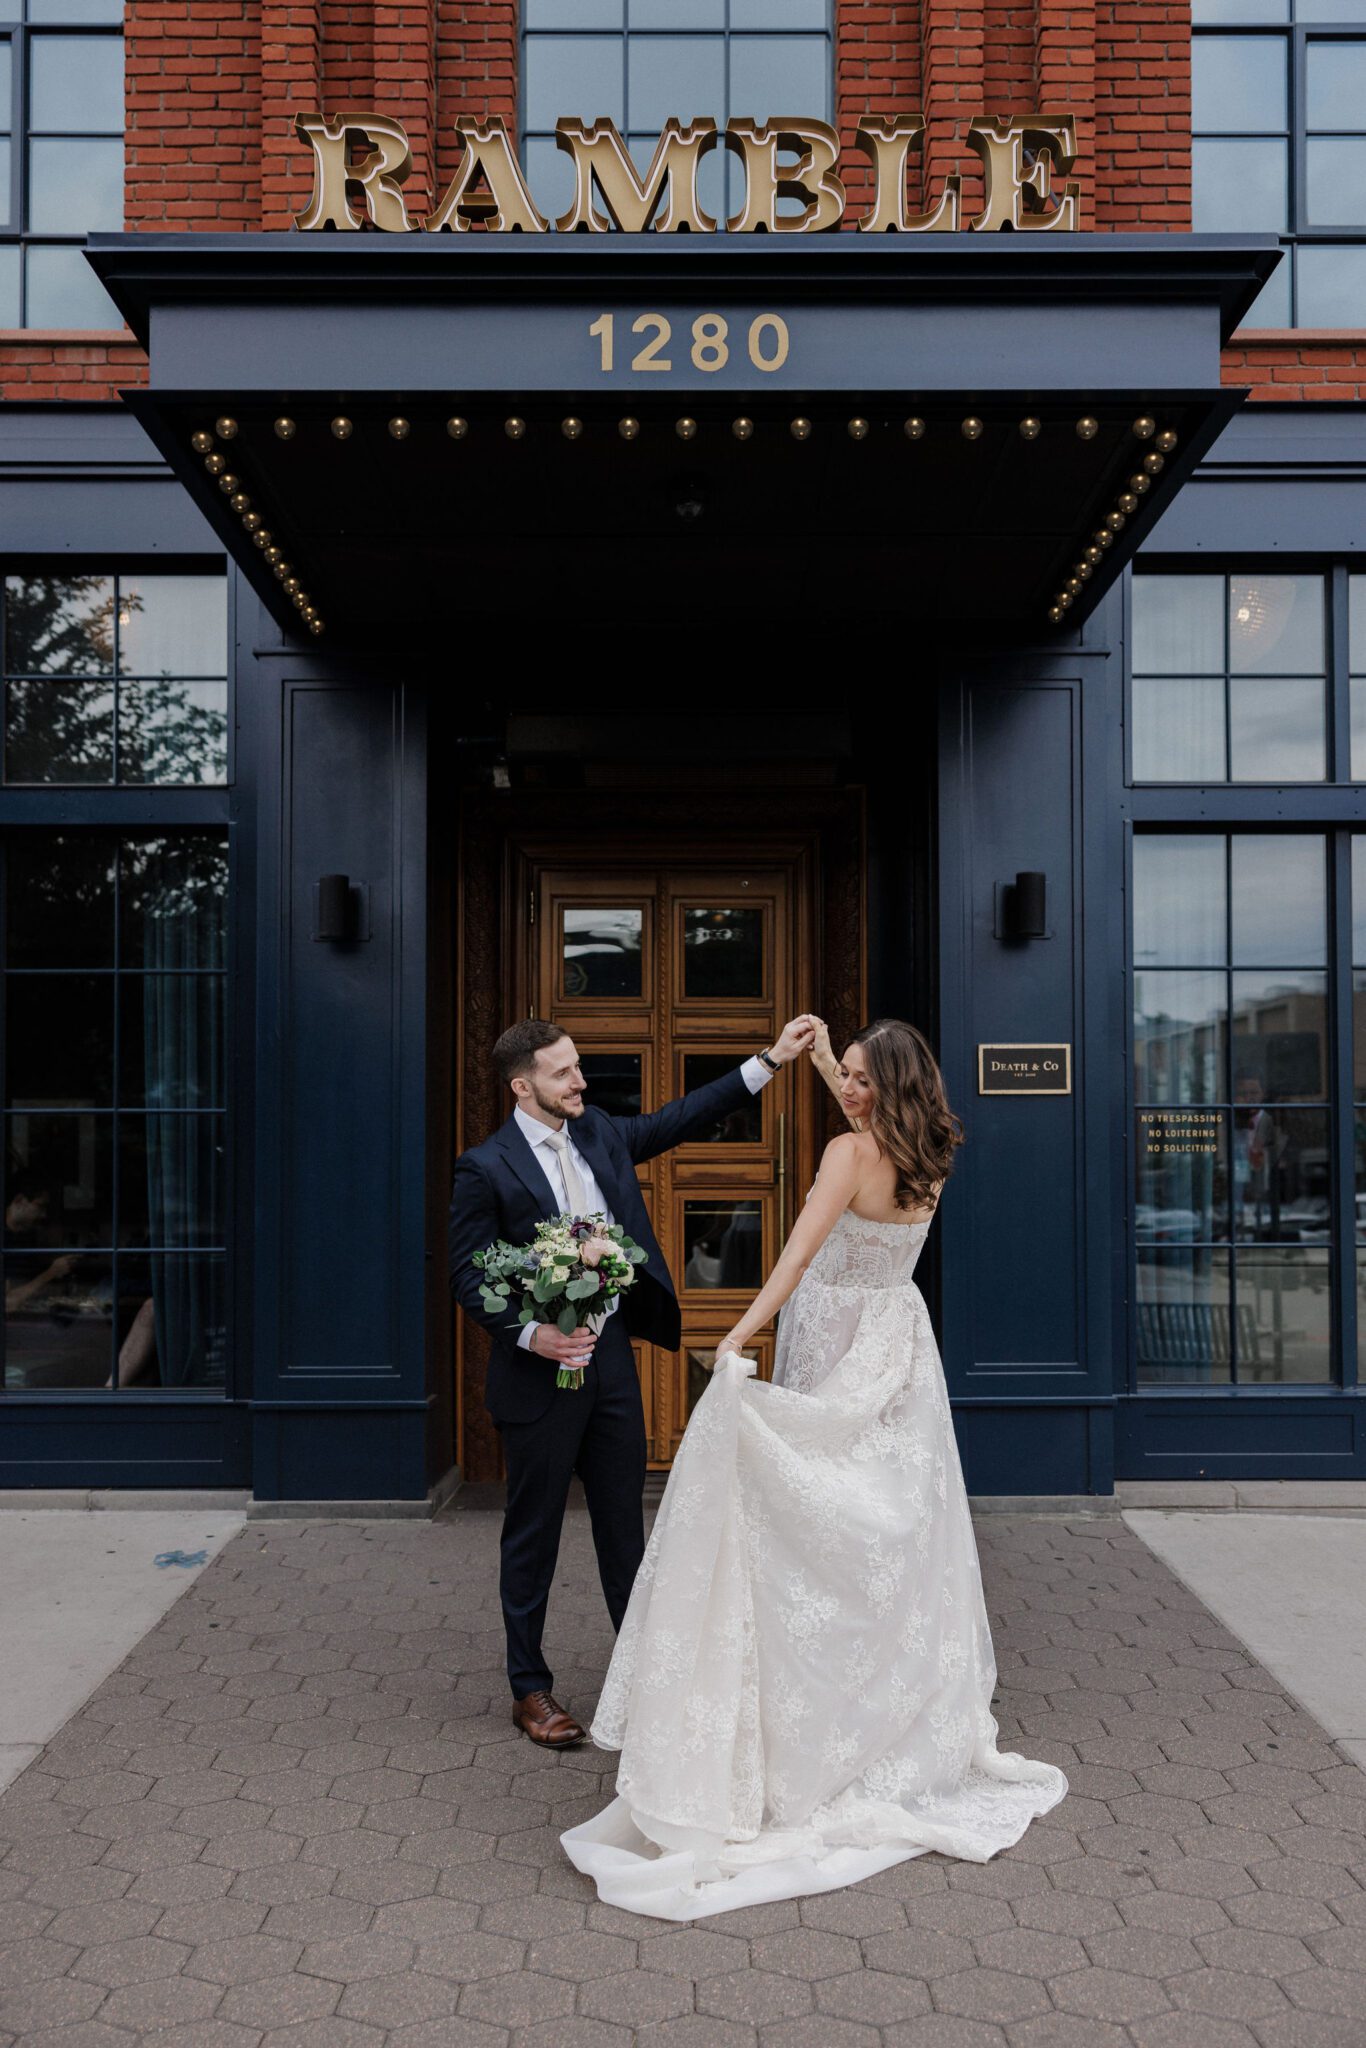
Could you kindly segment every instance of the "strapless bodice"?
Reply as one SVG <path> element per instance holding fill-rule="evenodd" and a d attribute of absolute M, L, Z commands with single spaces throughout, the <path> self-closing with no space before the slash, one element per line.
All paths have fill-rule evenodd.
<path fill-rule="evenodd" d="M 829 1288 L 894 1289 L 909 1287 L 932 1219 L 910 1224 L 872 1222 L 846 1210 L 838 1219 L 814 1259 L 806 1277 L 808 1284 Z"/>

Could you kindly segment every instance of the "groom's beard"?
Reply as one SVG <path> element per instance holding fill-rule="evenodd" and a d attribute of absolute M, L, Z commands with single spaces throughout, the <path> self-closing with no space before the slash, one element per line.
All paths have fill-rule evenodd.
<path fill-rule="evenodd" d="M 572 1102 L 562 1097 L 550 1095 L 542 1091 L 533 1080 L 530 1086 L 535 1103 L 546 1115 L 566 1120 L 574 1120 L 582 1116 L 585 1106 L 581 1095 L 576 1095 Z"/>

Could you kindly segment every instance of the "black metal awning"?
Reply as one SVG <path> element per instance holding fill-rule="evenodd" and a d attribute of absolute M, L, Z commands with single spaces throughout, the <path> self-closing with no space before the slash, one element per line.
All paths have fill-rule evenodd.
<path fill-rule="evenodd" d="M 1036 633 L 1083 615 L 1130 556 L 1245 395 L 1220 384 L 1220 352 L 1278 259 L 1274 237 L 1060 234 L 880 236 L 401 236 L 362 234 L 90 237 L 89 260 L 150 354 L 150 384 L 126 399 L 280 622 L 348 643 L 440 640 L 473 618 L 519 620 L 533 604 L 571 618 L 821 617 L 866 612 L 905 627 L 960 621 Z"/>

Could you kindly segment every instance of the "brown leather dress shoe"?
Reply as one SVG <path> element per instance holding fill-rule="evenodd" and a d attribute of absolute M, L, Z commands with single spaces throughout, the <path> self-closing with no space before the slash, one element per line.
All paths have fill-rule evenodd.
<path fill-rule="evenodd" d="M 532 1740 L 544 1746 L 557 1748 L 572 1746 L 585 1740 L 585 1730 L 546 1691 L 536 1691 L 513 1702 L 513 1718 L 516 1725 Z"/>

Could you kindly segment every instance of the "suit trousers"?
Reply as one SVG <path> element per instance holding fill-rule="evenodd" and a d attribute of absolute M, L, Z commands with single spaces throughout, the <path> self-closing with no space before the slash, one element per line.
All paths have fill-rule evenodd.
<path fill-rule="evenodd" d="M 542 1637 L 570 1482 L 576 1473 L 584 1485 L 602 1589 L 613 1626 L 619 1630 L 644 1549 L 642 1496 L 646 1467 L 646 1437 L 639 1384 L 623 1311 L 616 1312 L 603 1327 L 579 1390 L 556 1389 L 548 1411 L 532 1424 L 498 1424 L 507 1470 L 507 1495 L 501 1542 L 500 1589 L 507 1641 L 507 1671 L 514 1699 L 538 1690 L 553 1691 L 553 1677 L 543 1655 Z M 553 1376 L 558 1368 L 549 1360 L 527 1367 Z"/>

